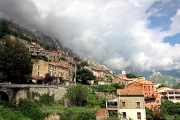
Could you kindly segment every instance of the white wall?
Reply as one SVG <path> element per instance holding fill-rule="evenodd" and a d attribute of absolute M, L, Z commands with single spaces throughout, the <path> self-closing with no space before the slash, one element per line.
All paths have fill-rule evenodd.
<path fill-rule="evenodd" d="M 137 117 L 137 112 L 140 112 L 141 114 L 141 120 L 146 120 L 146 114 L 145 109 L 118 109 L 118 113 L 121 113 L 122 115 L 122 112 L 126 112 L 126 117 L 129 118 L 133 119 L 134 120 L 138 120 Z"/>

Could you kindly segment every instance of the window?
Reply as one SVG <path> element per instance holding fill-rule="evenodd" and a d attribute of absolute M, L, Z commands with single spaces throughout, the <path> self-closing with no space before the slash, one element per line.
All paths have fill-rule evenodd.
<path fill-rule="evenodd" d="M 126 112 L 122 112 L 123 118 L 126 118 Z"/>
<path fill-rule="evenodd" d="M 52 69 L 52 65 L 49 65 L 49 68 Z"/>
<path fill-rule="evenodd" d="M 39 76 L 39 70 L 36 75 L 38 78 Z"/>
<path fill-rule="evenodd" d="M 40 65 L 37 65 L 37 69 L 40 69 Z"/>
<path fill-rule="evenodd" d="M 137 119 L 140 120 L 141 118 L 141 113 L 139 112 L 137 112 Z"/>
<path fill-rule="evenodd" d="M 122 106 L 125 107 L 125 102 L 122 102 Z"/>
<path fill-rule="evenodd" d="M 136 102 L 137 107 L 140 107 L 140 102 Z"/>
<path fill-rule="evenodd" d="M 50 76 L 52 76 L 52 71 L 50 71 Z"/>

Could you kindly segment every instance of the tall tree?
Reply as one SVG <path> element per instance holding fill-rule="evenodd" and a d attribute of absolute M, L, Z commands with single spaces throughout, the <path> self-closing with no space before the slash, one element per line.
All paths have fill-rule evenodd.
<path fill-rule="evenodd" d="M 0 70 L 3 74 L 7 76 L 8 79 L 13 77 L 14 78 L 22 77 L 23 75 L 31 73 L 32 69 L 32 64 L 30 55 L 27 48 L 23 43 L 18 40 L 10 40 L 10 38 L 9 37 L 5 37 L 4 39 L 0 41 Z"/>
<path fill-rule="evenodd" d="M 45 78 L 42 79 L 45 84 L 48 84 L 46 83 L 51 84 L 51 82 L 56 78 L 54 76 L 50 76 L 49 72 L 48 74 L 47 72 L 45 75 Z"/>
<path fill-rule="evenodd" d="M 88 88 L 87 87 L 80 84 L 77 85 L 72 87 L 71 87 L 67 89 L 67 96 L 69 99 L 72 105 L 80 106 L 85 105 L 87 97 L 88 97 Z"/>
<path fill-rule="evenodd" d="M 128 78 L 137 78 L 137 76 L 133 73 L 127 73 L 126 76 Z"/>
<path fill-rule="evenodd" d="M 86 83 L 87 80 L 95 80 L 95 75 L 94 77 L 93 72 L 87 69 L 83 68 L 79 69 L 76 71 L 76 78 L 78 79 L 80 79 L 84 82 L 82 83 Z"/>
<path fill-rule="evenodd" d="M 7 21 L 1 21 L 0 24 L 0 38 L 1 38 L 7 34 L 8 34 L 9 31 L 8 26 L 6 22 Z"/>

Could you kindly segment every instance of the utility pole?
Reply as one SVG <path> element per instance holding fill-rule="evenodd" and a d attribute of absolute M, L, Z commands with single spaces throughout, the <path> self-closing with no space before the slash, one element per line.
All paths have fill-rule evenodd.
<path fill-rule="evenodd" d="M 74 77 L 75 84 L 76 86 L 76 62 L 75 64 L 75 79 Z"/>

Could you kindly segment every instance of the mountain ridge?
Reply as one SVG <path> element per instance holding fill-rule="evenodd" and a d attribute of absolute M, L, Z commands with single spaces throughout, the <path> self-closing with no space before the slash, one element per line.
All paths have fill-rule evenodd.
<path fill-rule="evenodd" d="M 180 78 L 171 76 L 172 75 L 165 75 L 160 72 L 152 72 L 154 73 L 147 78 L 147 79 L 152 81 L 156 84 L 164 84 L 169 87 L 173 87 L 179 83 L 180 83 Z"/>
<path fill-rule="evenodd" d="M 39 40 L 45 43 L 53 46 L 59 50 L 63 51 L 63 52 L 68 54 L 69 56 L 74 57 L 72 56 L 76 56 L 80 57 L 75 53 L 71 50 L 71 49 L 67 47 L 63 47 L 61 43 L 60 44 L 59 40 L 53 37 L 47 35 L 37 30 L 25 27 L 22 27 L 14 22 L 13 20 L 5 20 L 10 28 L 22 33 L 31 37 Z"/>

